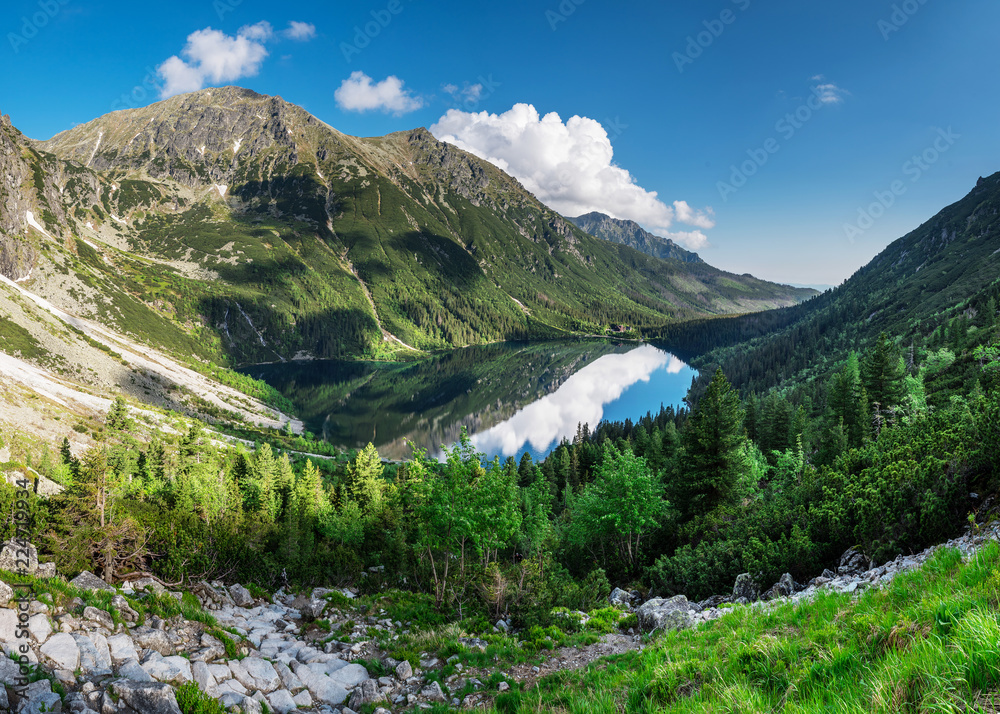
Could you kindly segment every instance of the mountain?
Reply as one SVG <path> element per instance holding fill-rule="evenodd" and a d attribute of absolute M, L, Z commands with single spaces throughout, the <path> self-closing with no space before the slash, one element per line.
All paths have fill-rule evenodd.
<path fill-rule="evenodd" d="M 629 220 L 616 219 L 599 212 L 593 212 L 568 220 L 589 234 L 614 243 L 625 245 L 654 257 L 666 260 L 670 259 L 688 263 L 703 263 L 702 259 L 695 253 L 686 250 L 677 245 L 674 241 L 657 236 L 643 229 L 639 224 Z"/>
<path fill-rule="evenodd" d="M 1 170 L 10 177 L 0 200 L 3 274 L 70 313 L 94 318 L 113 330 L 172 353 L 227 365 L 286 360 L 299 356 L 375 358 L 493 341 L 645 327 L 698 316 L 754 311 L 793 304 L 813 293 L 674 260 L 664 261 L 593 238 L 541 204 L 515 180 L 491 164 L 436 140 L 423 128 L 376 138 L 348 137 L 284 100 L 229 86 L 175 97 L 145 108 L 112 113 L 43 141 L 29 141 L 6 122 Z"/>
<path fill-rule="evenodd" d="M 743 318 L 711 319 L 647 332 L 647 336 L 658 336 L 688 347 L 679 353 L 703 363 L 720 363 L 728 376 L 745 390 L 762 392 L 780 383 L 812 383 L 851 351 L 865 348 L 884 331 L 905 347 L 923 344 L 937 331 L 947 330 L 971 337 L 978 331 L 985 339 L 990 336 L 1000 295 L 1000 172 L 987 178 L 980 178 L 970 193 L 890 245 L 838 287 L 798 306 Z"/>

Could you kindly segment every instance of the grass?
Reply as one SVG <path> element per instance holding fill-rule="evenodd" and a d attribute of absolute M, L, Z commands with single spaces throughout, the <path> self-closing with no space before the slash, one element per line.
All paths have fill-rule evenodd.
<path fill-rule="evenodd" d="M 887 589 L 869 591 L 855 599 L 845 594 L 823 593 L 804 604 L 785 603 L 769 610 L 738 606 L 731 614 L 691 630 L 667 633 L 646 650 L 607 659 L 580 671 L 562 672 L 543 679 L 532 691 L 513 691 L 496 697 L 491 711 L 512 714 L 520 712 L 780 712 L 987 712 L 986 698 L 1000 686 L 1000 547 L 993 542 L 966 564 L 957 549 L 939 549 L 923 568 L 898 576 Z"/>

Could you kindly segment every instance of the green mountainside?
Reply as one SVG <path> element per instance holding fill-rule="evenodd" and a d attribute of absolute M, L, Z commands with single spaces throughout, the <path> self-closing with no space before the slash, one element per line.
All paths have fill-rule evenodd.
<path fill-rule="evenodd" d="M 650 233 L 633 221 L 613 218 L 600 212 L 593 212 L 568 220 L 589 234 L 608 241 L 628 246 L 636 250 L 664 260 L 671 259 L 689 263 L 704 263 L 699 255 L 681 248 L 673 241 Z"/>
<path fill-rule="evenodd" d="M 980 179 L 970 193 L 889 246 L 840 286 L 798 306 L 753 316 L 704 320 L 647 332 L 681 346 L 702 365 L 720 364 L 732 381 L 746 391 L 762 392 L 779 384 L 816 383 L 851 351 L 865 349 L 884 331 L 908 351 L 945 331 L 974 337 L 977 330 L 985 340 L 997 314 L 998 276 L 1000 272 L 1000 173 Z"/>
<path fill-rule="evenodd" d="M 168 351 L 229 364 L 287 360 L 299 356 L 384 358 L 406 353 L 507 340 L 652 327 L 669 321 L 790 306 L 814 293 L 696 265 L 659 259 L 591 237 L 539 203 L 518 182 L 489 163 L 436 140 L 423 129 L 366 139 L 346 136 L 288 102 L 237 88 L 222 88 L 175 97 L 145 108 L 115 112 L 41 142 L 28 141 L 7 120 L 0 129 L 6 148 L 0 167 L 16 177 L 17 190 L 0 195 L 0 267 L 5 275 L 66 309 Z"/>

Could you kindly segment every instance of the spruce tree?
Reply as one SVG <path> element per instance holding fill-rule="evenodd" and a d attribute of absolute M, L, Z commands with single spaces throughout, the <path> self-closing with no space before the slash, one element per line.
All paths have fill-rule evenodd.
<path fill-rule="evenodd" d="M 720 368 L 716 372 L 705 393 L 699 401 L 683 432 L 684 456 L 673 489 L 672 500 L 680 509 L 683 516 L 688 517 L 706 513 L 727 502 L 747 465 L 744 446 L 745 436 L 743 426 L 744 412 L 738 396 Z"/>

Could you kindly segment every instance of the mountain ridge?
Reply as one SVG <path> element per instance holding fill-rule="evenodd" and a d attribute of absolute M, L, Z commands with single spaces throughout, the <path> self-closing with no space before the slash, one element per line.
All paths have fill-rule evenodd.
<path fill-rule="evenodd" d="M 703 259 L 696 253 L 682 248 L 672 240 L 658 236 L 647 231 L 634 221 L 614 218 L 604 213 L 595 211 L 568 220 L 591 235 L 612 242 L 626 245 L 634 249 L 660 259 L 673 259 L 688 263 L 704 263 Z"/>

